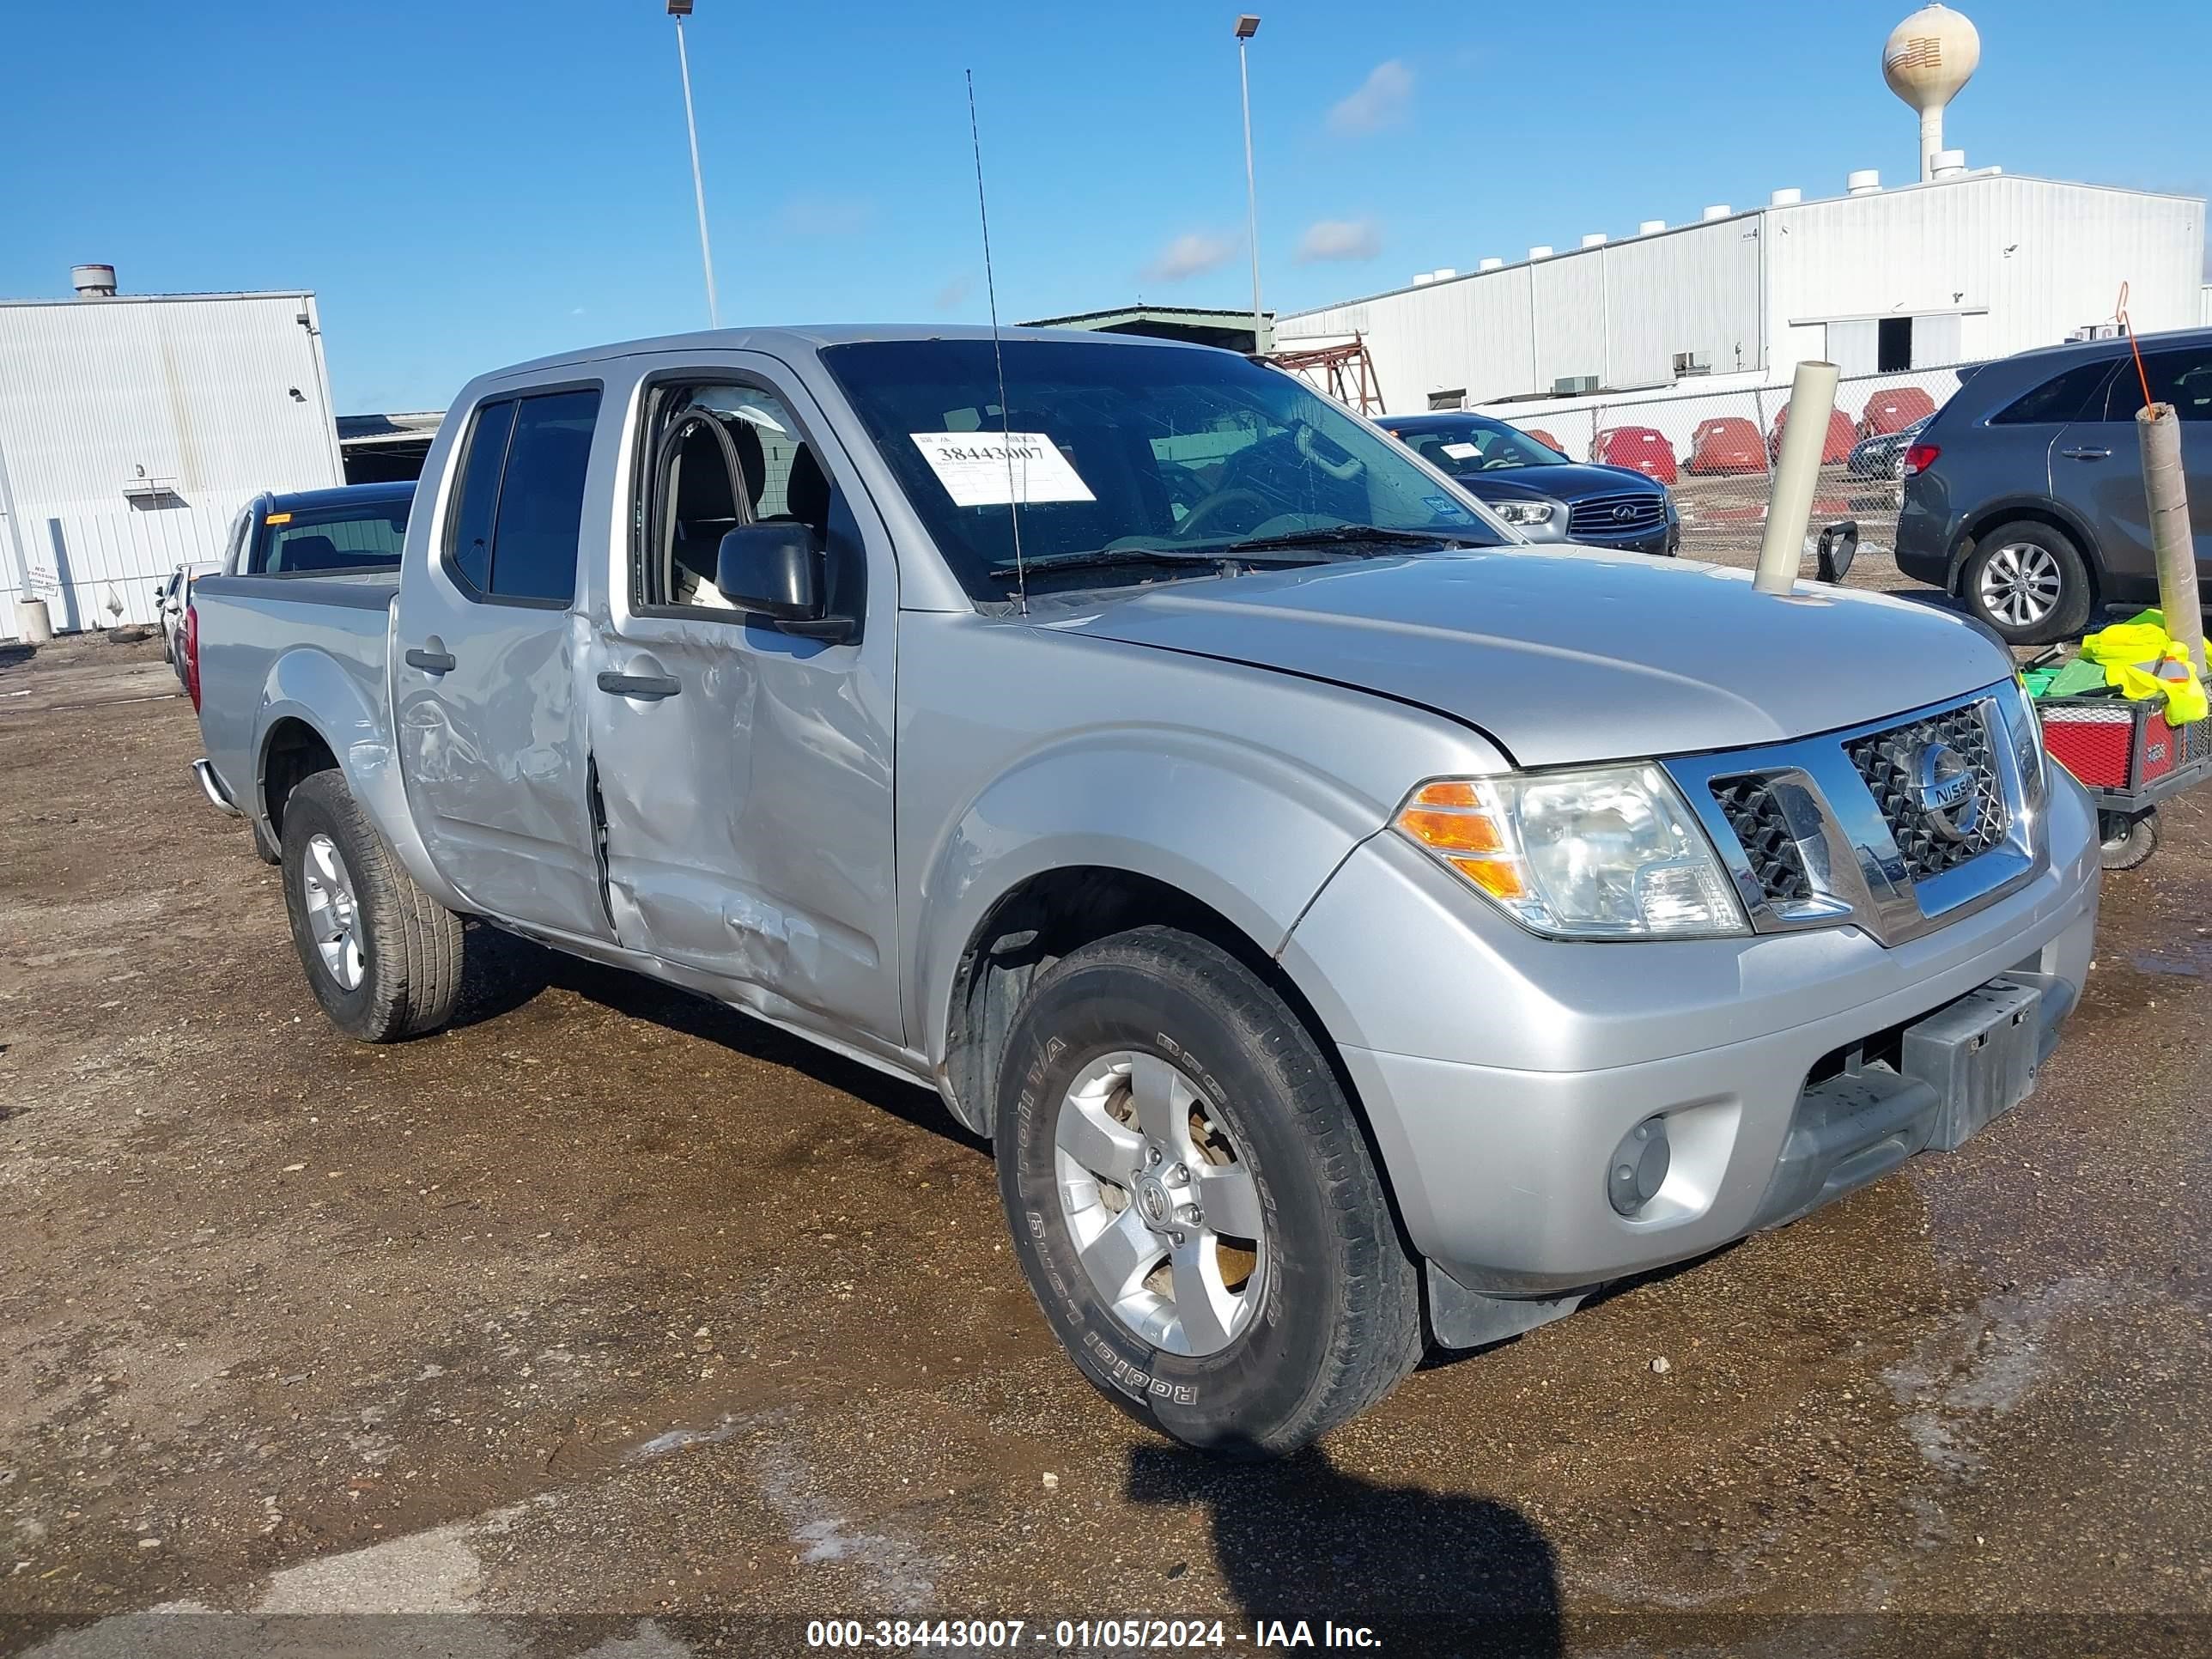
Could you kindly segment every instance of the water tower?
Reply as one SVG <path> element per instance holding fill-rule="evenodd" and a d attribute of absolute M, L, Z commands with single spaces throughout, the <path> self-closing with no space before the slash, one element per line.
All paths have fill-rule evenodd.
<path fill-rule="evenodd" d="M 1929 4 L 1903 21 L 1892 32 L 1883 50 L 1883 73 L 1890 90 L 1920 113 L 1921 179 L 1924 181 L 1934 176 L 1936 155 L 1943 150 L 1943 109 L 1970 79 L 1979 62 L 1980 45 L 1978 30 L 1966 16 L 1941 4 Z"/>

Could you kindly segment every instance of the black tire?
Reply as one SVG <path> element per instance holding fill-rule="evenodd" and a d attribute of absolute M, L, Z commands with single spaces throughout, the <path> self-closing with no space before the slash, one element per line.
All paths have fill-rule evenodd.
<path fill-rule="evenodd" d="M 423 894 L 363 816 L 337 771 L 314 773 L 294 787 L 284 804 L 282 866 L 284 891 L 295 942 L 316 1000 L 338 1030 L 362 1042 L 386 1042 L 439 1030 L 450 1020 L 457 999 L 462 971 L 462 929 L 459 919 Z M 306 869 L 318 838 L 327 838 L 351 884 L 360 963 L 359 983 L 349 987 L 325 963 L 311 921 Z"/>
<path fill-rule="evenodd" d="M 2100 866 L 2106 872 L 2131 871 L 2146 862 L 2159 848 L 2161 835 L 2155 807 L 2132 817 L 2120 812 L 2100 811 Z"/>
<path fill-rule="evenodd" d="M 1975 550 L 1961 568 L 1960 592 L 1970 611 L 2013 645 L 2044 644 L 2075 637 L 2085 631 L 2096 602 L 2094 580 L 2081 550 L 2066 533 L 2039 521 L 2021 520 L 2003 524 L 1978 538 Z M 2044 615 L 2030 617 L 2024 609 L 2008 615 L 1984 586 L 2006 580 L 2002 566 L 1992 574 L 1992 566 L 2003 560 L 2033 559 L 2027 549 L 2045 556 L 2057 574 L 2059 588 Z"/>
<path fill-rule="evenodd" d="M 1418 1363 L 1423 1346 L 1418 1267 L 1400 1242 L 1386 1194 L 1352 1108 L 1316 1041 L 1280 997 L 1236 959 L 1211 944 L 1168 927 L 1142 927 L 1074 951 L 1042 975 L 1017 1017 L 999 1084 L 996 1150 L 1001 1195 L 1024 1271 L 1056 1334 L 1093 1385 L 1142 1423 L 1189 1446 L 1249 1458 L 1293 1452 L 1379 1401 Z M 1223 1128 L 1255 1185 L 1262 1223 L 1256 1307 L 1219 1351 L 1196 1356 L 1157 1346 L 1107 1304 L 1079 1257 L 1059 1182 L 1055 1137 L 1063 1102 L 1085 1068 L 1118 1051 L 1169 1059 L 1196 1087 L 1203 1114 Z"/>

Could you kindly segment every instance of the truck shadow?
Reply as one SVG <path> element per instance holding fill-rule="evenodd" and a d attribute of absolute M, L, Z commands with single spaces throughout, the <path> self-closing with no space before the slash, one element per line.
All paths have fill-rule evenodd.
<path fill-rule="evenodd" d="M 989 1143 L 957 1124 L 934 1091 L 844 1058 L 709 999 L 623 970 L 598 965 L 485 925 L 471 923 L 465 933 L 464 978 L 459 1006 L 450 1029 L 461 1030 L 513 1015 L 550 990 L 564 990 L 610 1010 L 799 1073 L 891 1115 L 989 1157 Z"/>
<path fill-rule="evenodd" d="M 1254 1632 L 1265 1621 L 1308 1621 L 1313 1647 L 1326 1647 L 1322 1622 L 1370 1629 L 1376 1644 L 1398 1653 L 1552 1656 L 1564 1651 L 1557 1554 L 1537 1527 L 1510 1504 L 1413 1486 L 1376 1484 L 1337 1468 L 1318 1447 L 1273 1463 L 1237 1462 L 1161 1447 L 1139 1446 L 1131 1450 L 1126 1497 L 1133 1504 L 1205 1511 L 1218 1569 Z"/>

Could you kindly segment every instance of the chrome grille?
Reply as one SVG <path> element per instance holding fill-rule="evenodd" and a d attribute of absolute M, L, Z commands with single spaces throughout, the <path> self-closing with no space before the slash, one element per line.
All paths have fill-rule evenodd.
<path fill-rule="evenodd" d="M 1790 903 L 1812 897 L 1814 890 L 1801 853 L 1769 780 L 1758 775 L 1713 779 L 1710 790 L 1742 848 L 1753 877 L 1771 904 Z"/>
<path fill-rule="evenodd" d="M 1573 536 L 1615 537 L 1646 532 L 1662 525 L 1666 518 L 1662 497 L 1656 493 L 1642 492 L 1595 496 L 1571 504 L 1568 531 Z"/>
<path fill-rule="evenodd" d="M 1916 883 L 1942 874 L 1990 850 L 2002 841 L 2009 824 L 2007 805 L 1980 705 L 1969 705 L 1844 744 L 1845 752 L 1870 791 L 1904 860 L 1908 875 Z M 1971 832 L 1954 840 L 1940 830 L 1920 804 L 1916 773 L 1925 749 L 1937 744 L 1948 745 L 1967 763 L 1978 796 L 1979 809 Z"/>

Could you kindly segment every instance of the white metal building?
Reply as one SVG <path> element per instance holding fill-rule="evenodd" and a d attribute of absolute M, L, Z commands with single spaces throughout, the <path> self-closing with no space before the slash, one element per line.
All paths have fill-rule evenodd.
<path fill-rule="evenodd" d="M 152 586 L 185 560 L 219 558 L 231 520 L 259 491 L 326 487 L 344 482 L 314 297 L 310 292 L 117 296 L 106 267 L 79 267 L 79 297 L 57 301 L 0 301 L 0 637 L 17 635 L 16 598 L 45 599 L 58 631 L 151 620 Z"/>
<path fill-rule="evenodd" d="M 2130 284 L 2130 314 L 2138 331 L 2193 326 L 2199 321 L 2205 238 L 2203 199 L 2015 176 L 1958 165 L 1927 181 L 1883 189 L 1874 173 L 1853 174 L 1846 194 L 1811 201 L 1788 189 L 1756 210 L 1709 208 L 1701 221 L 1672 228 L 1648 221 L 1632 238 L 1583 237 L 1583 246 L 1462 273 L 1426 273 L 1408 288 L 1279 319 L 1278 347 L 1362 336 L 1370 349 L 1389 408 L 1401 412 L 1522 397 L 1683 385 L 1681 389 L 1786 383 L 1798 361 L 1826 358 L 1850 375 L 1986 359 L 2062 341 L 2076 330 L 2111 319 L 2122 283 Z"/>

